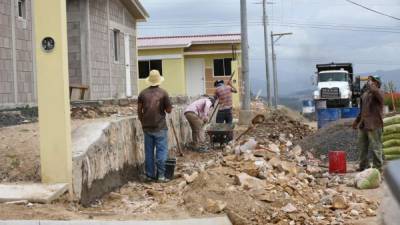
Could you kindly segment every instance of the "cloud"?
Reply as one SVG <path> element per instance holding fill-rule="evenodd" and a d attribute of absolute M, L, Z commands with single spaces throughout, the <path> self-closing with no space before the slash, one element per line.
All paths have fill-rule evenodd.
<path fill-rule="evenodd" d="M 314 73 L 316 64 L 343 60 L 355 63 L 355 72 L 367 72 L 400 68 L 400 63 L 398 55 L 400 51 L 400 22 L 374 13 L 350 4 L 343 0 L 273 0 L 274 4 L 268 6 L 268 13 L 270 21 L 269 31 L 280 32 L 293 32 L 293 36 L 286 36 L 279 40 L 276 49 L 278 64 L 280 91 L 286 93 L 307 88 L 311 83 L 310 78 Z M 150 20 L 139 27 L 139 35 L 147 36 L 216 33 L 227 33 L 240 32 L 240 0 L 142 0 L 143 5 L 150 13 Z M 262 9 L 260 4 L 254 4 L 259 0 L 249 0 L 247 5 L 248 9 L 250 58 L 250 75 L 254 83 L 261 84 L 265 83 L 265 73 L 263 29 L 261 25 Z M 400 17 L 400 0 L 356 0 L 358 2 L 380 11 Z M 375 32 L 383 29 L 388 31 L 388 27 L 395 33 L 385 32 Z"/>

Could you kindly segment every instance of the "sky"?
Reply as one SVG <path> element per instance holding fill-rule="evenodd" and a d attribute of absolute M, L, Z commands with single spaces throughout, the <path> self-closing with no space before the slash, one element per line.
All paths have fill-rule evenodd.
<path fill-rule="evenodd" d="M 276 44 L 276 50 L 279 91 L 280 95 L 287 95 L 294 92 L 313 88 L 312 81 L 315 74 L 315 65 L 319 63 L 342 62 L 353 62 L 355 73 L 367 73 L 382 70 L 393 70 L 400 69 L 400 20 L 393 19 L 367 10 L 343 0 L 269 0 L 267 5 L 268 23 L 268 30 L 275 33 L 286 32 L 293 32 L 293 35 L 282 37 Z M 139 36 L 187 35 L 198 34 L 240 33 L 240 0 L 140 0 L 150 15 L 147 22 L 139 24 L 138 30 Z M 250 66 L 250 76 L 253 92 L 257 93 L 260 89 L 265 96 L 265 73 L 264 41 L 262 21 L 262 0 L 247 0 Z M 400 18 L 400 0 L 352 0 L 373 9 Z"/>

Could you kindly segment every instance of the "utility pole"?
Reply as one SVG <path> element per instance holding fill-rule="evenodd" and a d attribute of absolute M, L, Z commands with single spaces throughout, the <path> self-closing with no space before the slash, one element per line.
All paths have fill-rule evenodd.
<path fill-rule="evenodd" d="M 276 33 L 274 34 L 271 30 L 271 39 L 272 57 L 273 74 L 274 84 L 274 105 L 276 109 L 278 105 L 278 80 L 277 75 L 276 60 L 276 56 L 274 46 L 277 41 L 281 38 L 286 35 L 291 35 L 294 33 Z M 278 39 L 274 40 L 274 38 L 276 35 Z"/>
<path fill-rule="evenodd" d="M 251 102 L 250 92 L 249 68 L 248 39 L 247 18 L 247 11 L 246 0 L 240 0 L 241 22 L 241 39 L 242 61 L 242 71 L 243 87 L 241 88 L 244 88 L 242 99 L 241 109 L 244 110 L 250 110 L 250 100 Z"/>
<path fill-rule="evenodd" d="M 267 9 L 266 11 L 267 0 L 263 0 L 263 17 L 264 35 L 264 39 L 265 55 L 265 59 L 266 79 L 266 86 L 268 106 L 272 106 L 271 83 L 270 85 L 269 63 L 269 59 L 268 44 L 268 40 L 267 21 Z"/>

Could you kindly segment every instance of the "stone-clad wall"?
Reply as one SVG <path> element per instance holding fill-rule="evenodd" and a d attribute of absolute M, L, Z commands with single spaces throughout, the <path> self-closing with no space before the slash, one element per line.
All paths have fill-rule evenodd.
<path fill-rule="evenodd" d="M 92 123 L 81 127 L 74 131 L 72 135 L 73 143 L 73 190 L 75 198 L 80 201 L 83 205 L 88 205 L 94 200 L 132 180 L 136 180 L 143 171 L 144 159 L 144 138 L 140 122 L 136 117 L 130 117 L 128 118 L 117 118 L 110 121 Z M 191 140 L 191 132 L 190 127 L 183 115 L 183 106 L 175 109 L 167 118 L 172 118 L 177 134 L 181 143 L 184 144 Z M 175 147 L 176 143 L 174 138 L 172 129 L 170 127 L 169 132 L 169 148 Z M 171 126 L 168 119 L 168 126 Z"/>
<path fill-rule="evenodd" d="M 35 81 L 33 63 L 32 23 L 31 2 L 30 0 L 25 1 L 25 5 L 26 9 L 24 18 L 18 16 L 18 8 L 17 1 L 4 0 L 0 0 L 0 105 L 17 104 L 27 104 L 35 102 Z"/>

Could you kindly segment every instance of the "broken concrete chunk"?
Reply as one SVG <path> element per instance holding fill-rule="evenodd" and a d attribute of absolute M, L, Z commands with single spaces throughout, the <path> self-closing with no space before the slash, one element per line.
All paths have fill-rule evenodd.
<path fill-rule="evenodd" d="M 189 184 L 193 182 L 194 182 L 194 181 L 198 176 L 199 175 L 198 172 L 195 172 L 190 175 L 186 174 L 183 175 L 186 182 Z"/>
<path fill-rule="evenodd" d="M 289 213 L 296 212 L 297 210 L 297 209 L 293 204 L 289 203 L 287 205 L 281 208 L 281 210 L 287 213 Z"/>
<path fill-rule="evenodd" d="M 332 208 L 335 209 L 345 209 L 349 207 L 349 206 L 345 198 L 341 195 L 335 195 L 332 200 Z"/>
<path fill-rule="evenodd" d="M 274 157 L 269 160 L 269 164 L 271 165 L 275 168 L 276 168 L 280 166 L 282 162 L 279 158 L 275 157 Z"/>
<path fill-rule="evenodd" d="M 265 182 L 257 178 L 251 176 L 245 173 L 241 173 L 237 175 L 236 174 L 235 180 L 236 184 L 240 185 L 241 186 L 245 189 L 249 190 L 250 189 L 256 190 L 265 188 Z"/>
<path fill-rule="evenodd" d="M 228 203 L 218 200 L 207 199 L 207 204 L 206 211 L 210 213 L 219 213 L 223 211 L 226 208 L 227 204 Z"/>
<path fill-rule="evenodd" d="M 275 144 L 272 143 L 268 145 L 269 150 L 272 152 L 276 153 L 278 156 L 280 154 L 280 150 L 278 146 Z"/>

